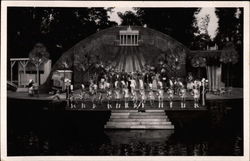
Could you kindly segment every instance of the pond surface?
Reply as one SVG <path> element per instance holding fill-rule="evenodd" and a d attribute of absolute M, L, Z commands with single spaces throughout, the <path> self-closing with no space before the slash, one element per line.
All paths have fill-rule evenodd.
<path fill-rule="evenodd" d="M 175 126 L 175 130 L 107 130 L 103 129 L 104 124 L 109 118 L 110 112 L 106 111 L 97 112 L 95 111 L 90 112 L 82 111 L 64 111 L 66 110 L 55 111 L 45 110 L 42 108 L 45 104 L 31 101 L 27 102 L 23 102 L 15 100 L 8 100 L 7 106 L 8 110 L 7 130 L 8 146 L 7 152 L 8 156 L 60 155 L 95 156 L 101 155 L 110 156 L 192 156 L 196 155 L 201 156 L 243 156 L 243 100 L 218 101 L 208 102 L 208 111 L 172 111 L 166 113 Z"/>

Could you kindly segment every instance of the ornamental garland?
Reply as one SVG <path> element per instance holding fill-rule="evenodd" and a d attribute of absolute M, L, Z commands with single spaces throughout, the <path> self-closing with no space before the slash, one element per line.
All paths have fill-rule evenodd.
<path fill-rule="evenodd" d="M 225 63 L 225 64 L 230 63 L 234 64 L 238 62 L 238 56 L 239 58 L 237 51 L 236 51 L 232 42 L 228 42 L 223 49 L 222 52 L 220 59 L 220 62 Z"/>
<path fill-rule="evenodd" d="M 168 66 L 169 66 L 174 70 L 179 70 L 181 67 L 181 60 L 179 56 L 174 54 L 171 54 L 167 56 L 168 58 L 167 57 L 167 62 Z"/>
<path fill-rule="evenodd" d="M 167 62 L 168 66 L 169 66 L 174 70 L 179 70 L 181 69 L 181 65 L 184 64 L 185 64 L 185 54 L 184 49 L 182 49 L 178 47 L 177 46 L 174 50 L 167 53 Z"/>
<path fill-rule="evenodd" d="M 205 67 L 206 65 L 206 58 L 202 57 L 193 57 L 191 61 L 192 68 L 193 67 L 197 68 L 200 67 Z"/>

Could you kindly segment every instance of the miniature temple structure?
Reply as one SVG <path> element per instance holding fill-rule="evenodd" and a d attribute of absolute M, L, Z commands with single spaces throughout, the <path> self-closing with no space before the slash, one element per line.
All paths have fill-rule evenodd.
<path fill-rule="evenodd" d="M 139 44 L 139 31 L 137 30 L 132 30 L 130 26 L 126 29 L 128 30 L 120 30 L 119 32 L 120 42 L 119 40 L 120 44 L 118 45 L 123 46 L 138 46 Z"/>

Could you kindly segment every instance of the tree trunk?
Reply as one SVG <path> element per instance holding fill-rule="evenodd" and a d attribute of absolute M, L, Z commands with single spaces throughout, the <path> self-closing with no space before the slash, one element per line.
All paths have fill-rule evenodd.
<path fill-rule="evenodd" d="M 227 63 L 227 86 L 225 87 L 229 87 L 230 85 L 230 63 Z"/>
<path fill-rule="evenodd" d="M 197 75 L 198 79 L 201 79 L 201 69 L 202 68 L 198 67 L 198 71 Z"/>
<path fill-rule="evenodd" d="M 37 75 L 37 81 L 38 87 L 40 85 L 39 74 L 39 67 L 40 66 L 36 65 Z"/>

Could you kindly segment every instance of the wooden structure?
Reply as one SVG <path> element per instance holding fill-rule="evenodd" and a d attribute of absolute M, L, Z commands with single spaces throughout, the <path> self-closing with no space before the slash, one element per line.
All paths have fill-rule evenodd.
<path fill-rule="evenodd" d="M 36 70 L 35 65 L 34 65 L 31 63 L 29 58 L 10 58 L 10 66 L 11 64 L 10 73 L 10 84 L 16 83 L 15 84 L 19 87 L 25 87 L 30 79 L 36 80 L 37 82 L 36 75 Z M 50 73 L 51 69 L 51 60 L 48 61 L 40 66 L 39 70 L 41 74 L 40 75 L 40 82 L 41 84 L 45 82 L 47 78 Z M 17 64 L 17 72 L 18 77 L 17 80 L 14 80 L 13 75 L 13 69 L 16 64 Z"/>

